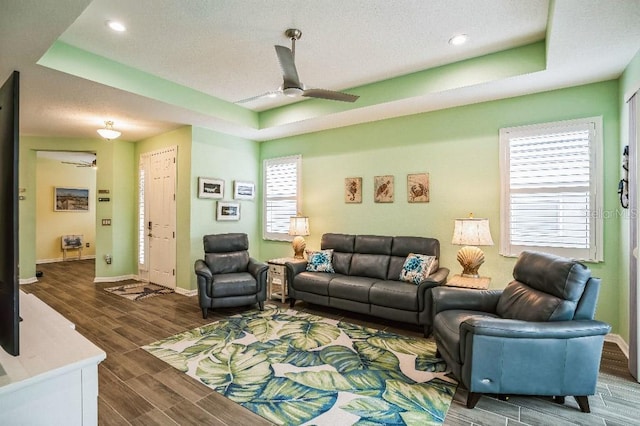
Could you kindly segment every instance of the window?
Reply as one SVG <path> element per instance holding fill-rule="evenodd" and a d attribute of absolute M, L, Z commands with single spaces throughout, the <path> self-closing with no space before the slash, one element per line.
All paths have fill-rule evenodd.
<path fill-rule="evenodd" d="M 501 204 L 501 230 L 500 253 L 506 256 L 517 256 L 522 250 L 538 250 L 583 260 L 598 261 L 603 260 L 602 251 L 602 122 L 601 117 L 502 129 L 500 133 Z"/>
<path fill-rule="evenodd" d="M 288 235 L 290 219 L 291 216 L 296 216 L 299 210 L 301 195 L 301 155 L 264 160 L 264 191 L 264 219 L 263 238 L 270 240 L 290 240 L 293 238 Z"/>
<path fill-rule="evenodd" d="M 144 201 L 145 197 L 145 172 L 144 168 L 141 163 L 139 174 L 139 196 L 138 223 L 139 232 L 138 239 L 138 254 L 139 258 L 138 262 L 140 266 L 145 264 L 145 233 L 147 229 L 145 225 L 145 205 Z"/>

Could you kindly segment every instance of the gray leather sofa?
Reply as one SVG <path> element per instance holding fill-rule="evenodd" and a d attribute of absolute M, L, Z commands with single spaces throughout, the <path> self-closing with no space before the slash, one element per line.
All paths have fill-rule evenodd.
<path fill-rule="evenodd" d="M 203 236 L 203 242 L 205 255 L 203 259 L 196 260 L 194 266 L 197 279 L 199 303 L 202 310 L 203 318 L 207 318 L 209 309 L 249 305 L 258 303 L 260 311 L 262 310 L 266 299 L 266 287 L 268 265 L 251 258 L 248 252 L 248 236 L 243 233 L 229 233 Z"/>
<path fill-rule="evenodd" d="M 522 252 L 513 270 L 514 280 L 503 290 L 476 290 L 445 287 L 433 289 L 434 336 L 439 353 L 455 376 L 468 390 L 467 407 L 473 408 L 482 394 L 554 396 L 557 403 L 563 403 L 565 396 L 574 396 L 581 410 L 589 413 L 588 396 L 595 393 L 604 337 L 610 330 L 610 325 L 594 319 L 601 279 L 592 277 L 589 269 L 577 261 L 537 252 Z"/>
<path fill-rule="evenodd" d="M 431 335 L 432 311 L 431 288 L 445 283 L 449 270 L 438 266 L 427 279 L 418 285 L 398 280 L 405 261 L 410 253 L 439 257 L 440 247 L 438 239 L 421 237 L 358 235 L 327 233 L 321 237 L 321 250 L 333 249 L 333 266 L 335 273 L 306 271 L 307 262 L 287 263 L 288 288 L 291 308 L 299 300 L 398 321 L 423 325 L 425 336 Z"/>

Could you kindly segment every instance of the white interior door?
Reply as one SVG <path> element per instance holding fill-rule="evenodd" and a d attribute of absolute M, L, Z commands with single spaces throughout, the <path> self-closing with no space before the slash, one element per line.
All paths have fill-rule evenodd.
<path fill-rule="evenodd" d="M 145 229 L 145 239 L 146 255 L 144 260 L 149 281 L 170 288 L 176 288 L 176 201 L 175 197 L 176 181 L 176 169 L 177 147 L 170 148 L 150 153 L 146 161 L 147 169 L 144 173 L 144 221 L 140 223 Z"/>

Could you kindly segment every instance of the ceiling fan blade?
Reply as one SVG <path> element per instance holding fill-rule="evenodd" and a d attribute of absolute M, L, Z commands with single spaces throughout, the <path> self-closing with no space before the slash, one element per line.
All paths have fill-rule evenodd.
<path fill-rule="evenodd" d="M 355 102 L 359 97 L 358 95 L 354 95 L 346 93 L 333 91 L 322 89 L 307 89 L 303 92 L 302 96 L 307 97 L 318 98 L 323 99 L 347 102 Z"/>
<path fill-rule="evenodd" d="M 298 89 L 302 87 L 296 68 L 292 51 L 288 48 L 280 45 L 275 45 L 275 47 L 279 62 L 282 70 L 284 83 L 283 85 L 283 89 L 294 87 Z"/>
<path fill-rule="evenodd" d="M 237 101 L 233 102 L 236 104 L 249 103 L 258 100 L 262 98 L 272 97 L 276 97 L 277 95 L 281 94 L 281 91 L 270 91 L 259 95 L 247 98 Z"/>

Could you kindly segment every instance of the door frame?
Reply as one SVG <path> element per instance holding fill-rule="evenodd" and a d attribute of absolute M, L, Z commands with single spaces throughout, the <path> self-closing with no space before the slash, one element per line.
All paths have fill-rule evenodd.
<path fill-rule="evenodd" d="M 140 154 L 137 180 L 138 186 L 137 215 L 137 225 L 138 237 L 137 241 L 138 251 L 138 279 L 145 282 L 149 282 L 150 278 L 150 267 L 149 230 L 147 225 L 149 222 L 149 172 L 151 168 L 151 159 L 155 155 L 172 152 L 175 158 L 174 167 L 174 183 L 173 187 L 177 190 L 177 164 L 178 146 L 174 145 L 161 149 L 147 152 Z M 174 279 L 172 284 L 172 288 L 177 288 L 177 203 L 174 203 L 174 208 L 172 214 L 172 224 L 175 237 L 173 240 L 173 255 Z"/>

